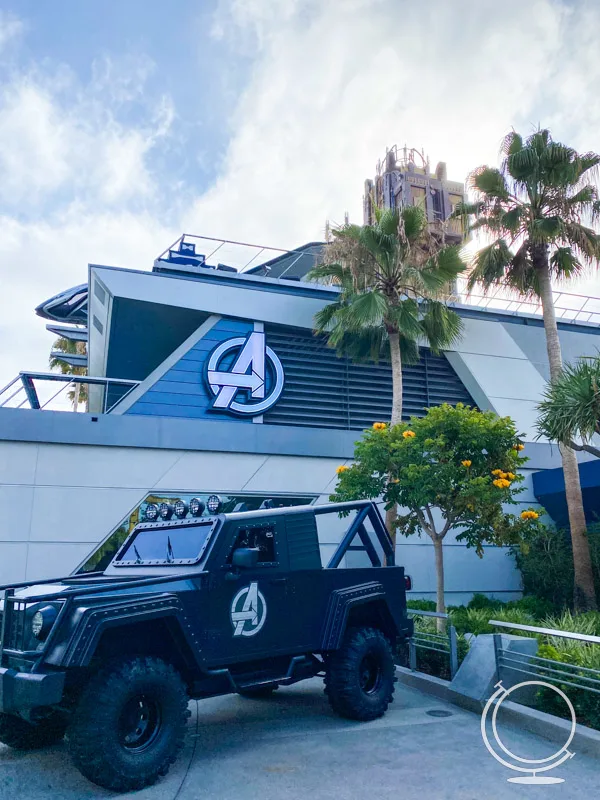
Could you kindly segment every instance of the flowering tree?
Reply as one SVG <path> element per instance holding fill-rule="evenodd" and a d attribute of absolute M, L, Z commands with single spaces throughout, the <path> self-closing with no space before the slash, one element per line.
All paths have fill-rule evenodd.
<path fill-rule="evenodd" d="M 484 543 L 504 545 L 520 543 L 538 524 L 539 511 L 528 509 L 515 516 L 504 507 L 516 504 L 515 496 L 522 492 L 519 470 L 526 460 L 521 454 L 523 446 L 518 440 L 514 422 L 508 417 L 499 417 L 492 412 L 482 412 L 459 404 L 455 407 L 444 405 L 428 409 L 425 417 L 391 426 L 376 422 L 356 444 L 354 465 L 338 468 L 339 482 L 331 499 L 337 501 L 382 497 L 387 508 L 396 504 L 402 508 L 395 527 L 405 536 L 426 534 L 433 540 L 437 578 L 437 611 L 445 611 L 443 541 L 450 530 L 456 531 L 456 539 L 475 549 L 481 558 Z"/>

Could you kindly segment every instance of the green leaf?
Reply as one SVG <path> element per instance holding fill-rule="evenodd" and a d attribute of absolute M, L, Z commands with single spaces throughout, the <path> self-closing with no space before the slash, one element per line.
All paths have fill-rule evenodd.
<path fill-rule="evenodd" d="M 415 242 L 423 233 L 427 228 L 427 218 L 423 209 L 418 206 L 407 206 L 402 210 L 401 219 L 404 229 L 404 235 L 409 242 Z"/>
<path fill-rule="evenodd" d="M 600 357 L 583 358 L 574 364 L 565 366 L 563 373 L 555 383 L 546 387 L 543 401 L 537 406 L 540 413 L 537 425 L 540 434 L 554 441 L 567 442 L 578 437 L 588 442 L 600 429 Z"/>
<path fill-rule="evenodd" d="M 550 259 L 550 264 L 553 274 L 560 279 L 569 278 L 579 273 L 583 270 L 583 266 L 576 256 L 571 247 L 560 247 L 555 250 Z"/>
<path fill-rule="evenodd" d="M 491 198 L 508 199 L 509 193 L 507 184 L 503 175 L 498 169 L 489 167 L 482 167 L 473 174 L 471 179 L 474 186 L 479 192 Z"/>
<path fill-rule="evenodd" d="M 476 255 L 473 263 L 474 265 L 469 277 L 468 285 L 471 290 L 476 284 L 481 284 L 484 288 L 488 288 L 503 279 L 506 271 L 511 264 L 512 256 L 510 249 L 504 239 L 499 239 L 486 247 L 482 248 Z"/>
<path fill-rule="evenodd" d="M 376 326 L 382 324 L 388 312 L 388 300 L 382 293 L 376 290 L 372 290 L 353 296 L 347 307 L 346 318 L 350 328 L 358 330 L 362 328 Z"/>
<path fill-rule="evenodd" d="M 445 304 L 435 301 L 428 301 L 423 304 L 422 310 L 423 316 L 421 322 L 425 338 L 433 351 L 437 353 L 443 349 L 449 349 L 460 339 L 463 329 L 463 323 L 459 315 Z"/>

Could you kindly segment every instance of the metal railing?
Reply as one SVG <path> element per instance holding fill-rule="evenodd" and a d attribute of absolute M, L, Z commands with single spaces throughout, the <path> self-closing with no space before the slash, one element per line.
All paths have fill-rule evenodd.
<path fill-rule="evenodd" d="M 286 255 L 292 256 L 297 253 L 298 258 L 307 256 L 305 250 L 291 250 L 267 245 L 257 244 L 184 233 L 180 236 L 156 258 L 155 263 L 168 258 L 169 252 L 187 243 L 201 244 L 206 251 L 203 255 L 207 266 L 218 261 L 236 269 L 239 274 L 253 267 L 259 266 Z"/>
<path fill-rule="evenodd" d="M 525 298 L 518 293 L 504 287 L 499 287 L 486 293 L 477 287 L 470 291 L 467 287 L 467 278 L 458 277 L 457 281 L 458 295 L 457 302 L 463 305 L 468 305 L 487 310 L 495 310 L 505 313 L 517 315 L 523 313 L 541 317 L 542 313 L 541 301 L 536 298 Z M 553 291 L 556 317 L 561 320 L 591 324 L 600 324 L 600 297 L 589 296 L 563 291 Z"/>
<path fill-rule="evenodd" d="M 581 690 L 589 691 L 600 695 L 600 670 L 513 651 L 506 650 L 502 645 L 502 633 L 494 633 L 494 648 L 499 682 L 506 676 L 506 672 L 522 674 L 530 678 L 539 679 Z M 537 636 L 554 637 L 573 640 L 586 644 L 600 645 L 600 637 L 573 632 L 524 625 L 494 620 L 490 620 L 489 624 L 495 627 L 523 632 Z"/>
<path fill-rule="evenodd" d="M 20 408 L 25 407 L 36 410 L 67 410 L 64 406 L 64 396 L 69 388 L 78 385 L 98 386 L 102 387 L 102 394 L 99 413 L 107 413 L 131 391 L 138 385 L 141 381 L 101 377 L 66 375 L 58 373 L 22 372 L 0 390 L 0 407 Z M 61 384 L 60 388 L 49 396 L 41 399 L 36 381 L 46 384 L 51 383 L 57 383 Z M 127 388 L 126 392 L 108 407 L 108 389 L 114 386 Z"/>
<path fill-rule="evenodd" d="M 458 640 L 455 626 L 448 624 L 449 614 L 443 613 L 417 610 L 418 609 L 406 609 L 413 617 L 424 617 L 445 620 L 446 633 L 423 631 L 419 631 L 416 626 L 413 635 L 409 640 L 409 666 L 412 671 L 418 671 L 418 650 L 426 650 L 441 653 L 448 656 L 451 679 L 455 676 L 458 669 Z"/>

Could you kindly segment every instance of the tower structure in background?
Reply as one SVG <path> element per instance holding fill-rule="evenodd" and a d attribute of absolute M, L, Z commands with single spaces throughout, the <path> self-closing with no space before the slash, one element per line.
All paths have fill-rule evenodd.
<path fill-rule="evenodd" d="M 465 188 L 463 183 L 448 180 L 445 162 L 439 162 L 433 174 L 430 170 L 429 159 L 420 151 L 405 147 L 399 148 L 395 145 L 386 151 L 385 159 L 378 161 L 375 179 L 365 180 L 365 192 L 363 200 L 364 224 L 374 224 L 374 206 L 385 208 L 402 208 L 408 205 L 419 205 L 425 210 L 432 234 L 444 235 L 449 243 L 462 241 L 463 232 L 460 220 L 449 220 L 448 218 L 458 203 L 465 199 Z"/>

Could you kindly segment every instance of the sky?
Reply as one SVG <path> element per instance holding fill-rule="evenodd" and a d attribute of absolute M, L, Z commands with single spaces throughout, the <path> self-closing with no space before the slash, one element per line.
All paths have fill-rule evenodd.
<path fill-rule="evenodd" d="M 150 270 L 154 258 L 183 232 L 290 248 L 322 238 L 326 220 L 341 222 L 345 212 L 361 223 L 364 178 L 373 177 L 377 162 L 393 144 L 424 148 L 432 163 L 447 162 L 449 179 L 462 180 L 479 164 L 497 164 L 500 139 L 513 127 L 526 134 L 540 124 L 577 149 L 600 151 L 600 60 L 596 35 L 600 27 L 600 4 L 595 0 L 431 0 L 421 4 L 406 0 L 185 0 L 156 1 L 0 0 L 0 388 L 22 369 L 46 370 L 52 337 L 32 311 L 38 303 L 64 289 L 86 281 L 88 262 Z M 598 280 L 588 279 L 581 289 L 600 296 Z"/>

